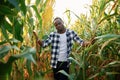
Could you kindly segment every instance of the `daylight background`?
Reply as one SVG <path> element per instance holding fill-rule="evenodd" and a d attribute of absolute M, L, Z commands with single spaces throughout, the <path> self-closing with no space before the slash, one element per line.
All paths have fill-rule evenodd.
<path fill-rule="evenodd" d="M 65 13 L 66 10 L 70 10 L 74 12 L 75 14 L 76 12 L 76 15 L 84 14 L 88 16 L 90 15 L 90 13 L 89 8 L 90 10 L 89 6 L 92 4 L 92 0 L 56 0 L 53 8 L 54 10 L 54 17 L 60 16 L 58 17 L 60 17 L 64 20 L 65 20 L 66 23 L 67 21 L 67 17 Z M 71 14 L 70 18 L 71 16 L 71 24 L 74 23 L 75 20 L 77 19 L 75 15 Z"/>

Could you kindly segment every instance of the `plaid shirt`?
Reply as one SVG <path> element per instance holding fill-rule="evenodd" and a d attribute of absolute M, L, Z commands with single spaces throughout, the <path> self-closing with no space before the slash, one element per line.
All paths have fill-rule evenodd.
<path fill-rule="evenodd" d="M 59 42 L 60 37 L 58 33 L 57 32 L 54 32 L 50 33 L 49 37 L 45 40 L 43 42 L 43 46 L 41 47 L 46 47 L 51 44 L 51 67 L 56 68 L 57 62 L 58 62 L 59 48 L 59 44 L 60 40 Z M 67 58 L 68 58 L 72 47 L 73 41 L 73 40 L 80 44 L 82 44 L 83 40 L 79 38 L 75 32 L 71 30 L 67 29 L 66 31 L 67 41 Z"/>

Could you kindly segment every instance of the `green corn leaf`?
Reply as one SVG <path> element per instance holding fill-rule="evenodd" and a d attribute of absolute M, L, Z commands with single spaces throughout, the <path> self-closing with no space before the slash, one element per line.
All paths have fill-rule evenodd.
<path fill-rule="evenodd" d="M 6 30 L 12 34 L 13 28 L 5 19 L 4 24 L 4 28 L 6 28 Z"/>
<path fill-rule="evenodd" d="M 33 8 L 39 21 L 40 23 L 40 25 L 42 25 L 42 19 L 38 11 L 36 6 L 34 5 L 30 6 Z M 43 26 L 41 26 L 41 27 L 42 27 Z"/>
<path fill-rule="evenodd" d="M 73 80 L 71 76 L 63 70 L 59 70 L 61 71 L 58 71 L 58 73 L 61 73 L 69 78 L 69 80 Z"/>
<path fill-rule="evenodd" d="M 120 35 L 114 34 L 108 34 L 100 36 L 99 36 L 94 39 L 104 39 L 102 38 L 106 39 L 115 38 L 120 38 Z"/>
<path fill-rule="evenodd" d="M 32 61 L 28 60 L 26 62 L 26 67 L 28 71 L 28 72 L 30 75 L 31 77 L 32 75 L 32 70 L 30 64 L 31 66 L 31 62 Z"/>
<path fill-rule="evenodd" d="M 36 0 L 36 5 L 38 6 L 40 4 L 41 0 Z"/>
<path fill-rule="evenodd" d="M 0 45 L 2 45 L 8 42 L 5 40 L 1 42 L 0 41 Z"/>
<path fill-rule="evenodd" d="M 98 73 L 95 74 L 88 78 L 90 80 L 98 76 L 100 74 Z"/>
<path fill-rule="evenodd" d="M 113 75 L 117 74 L 120 74 L 119 72 L 106 72 L 106 76 L 107 75 L 115 74 Z"/>
<path fill-rule="evenodd" d="M 111 62 L 108 64 L 103 67 L 113 67 L 120 66 L 120 61 L 115 61 Z"/>
<path fill-rule="evenodd" d="M 8 54 L 8 53 L 11 48 L 10 46 L 4 46 L 0 48 L 0 59 L 4 57 L 4 56 Z"/>
<path fill-rule="evenodd" d="M 2 26 L 1 24 L 1 28 L 3 35 L 7 41 L 9 41 L 9 37 L 6 29 L 3 24 Z"/>
<path fill-rule="evenodd" d="M 23 58 L 25 58 L 29 61 L 34 63 L 35 65 L 36 63 L 32 55 L 34 55 L 36 52 L 37 51 L 33 48 L 27 47 L 29 48 L 27 48 L 21 53 L 16 55 L 10 56 L 9 60 L 6 62 L 8 63 L 0 62 L 0 80 L 9 80 L 10 75 L 12 68 L 12 63 L 16 60 Z M 5 47 L 1 49 L 3 49 L 2 51 L 0 48 L 0 52 L 5 54 L 9 49 L 7 46 L 7 48 Z M 1 54 L 0 56 L 1 58 Z M 30 65 L 29 64 L 29 66 L 30 66 Z"/>
<path fill-rule="evenodd" d="M 9 78 L 10 74 L 10 73 L 12 69 L 12 64 L 9 64 L 0 62 L 0 80 L 9 80 L 10 76 Z"/>
<path fill-rule="evenodd" d="M 104 10 L 106 3 L 104 0 L 100 0 L 100 12 L 102 12 Z"/>
<path fill-rule="evenodd" d="M 10 3 L 17 9 L 19 10 L 19 5 L 18 0 L 8 0 L 9 2 Z"/>
<path fill-rule="evenodd" d="M 103 43 L 99 52 L 101 54 L 104 49 L 105 45 L 106 46 L 111 42 L 117 39 L 115 38 L 111 38 L 113 39 L 110 39 L 106 41 Z"/>
<path fill-rule="evenodd" d="M 23 24 L 22 24 L 17 20 L 15 20 L 14 29 L 14 33 L 13 33 L 16 39 L 22 42 L 23 40 L 22 34 L 23 32 Z"/>
<path fill-rule="evenodd" d="M 73 58 L 71 57 L 67 58 L 71 61 L 72 61 L 80 66 L 79 62 Z"/>
<path fill-rule="evenodd" d="M 0 5 L 0 14 L 5 15 L 16 16 L 16 12 L 12 11 L 9 7 L 4 5 Z"/>
<path fill-rule="evenodd" d="M 27 9 L 25 4 L 25 0 L 20 0 L 21 7 L 20 5 L 20 7 L 24 14 L 25 15 L 26 15 Z"/>
<path fill-rule="evenodd" d="M 35 48 L 31 48 L 29 47 L 25 49 L 23 49 L 25 50 L 21 53 L 17 55 L 12 56 L 18 59 L 21 58 L 27 58 L 25 59 L 32 61 L 35 65 L 36 63 L 36 62 L 33 57 L 32 55 L 35 55 L 36 51 Z"/>

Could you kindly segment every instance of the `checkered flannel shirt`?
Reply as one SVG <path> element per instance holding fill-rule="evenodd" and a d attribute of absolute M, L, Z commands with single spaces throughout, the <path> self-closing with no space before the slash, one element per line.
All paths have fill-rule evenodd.
<path fill-rule="evenodd" d="M 51 44 L 51 66 L 52 68 L 56 68 L 56 67 L 58 60 L 59 50 L 59 46 L 60 40 L 59 42 L 60 38 L 60 37 L 58 33 L 56 32 L 51 32 L 49 36 L 46 40 L 43 41 L 43 46 L 42 47 L 44 48 Z M 67 41 L 67 57 L 68 59 L 73 43 L 73 41 L 78 42 L 76 43 L 82 44 L 83 42 L 83 40 L 79 38 L 75 32 L 71 30 L 67 29 L 66 31 Z"/>

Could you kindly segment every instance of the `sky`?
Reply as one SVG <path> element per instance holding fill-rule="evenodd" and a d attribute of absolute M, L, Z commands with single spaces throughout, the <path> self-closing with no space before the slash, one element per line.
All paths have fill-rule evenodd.
<path fill-rule="evenodd" d="M 54 17 L 61 17 L 66 23 L 67 21 L 67 17 L 65 13 L 63 13 L 67 10 L 73 11 L 75 14 L 80 15 L 81 13 L 89 16 L 89 9 L 87 5 L 91 5 L 92 4 L 92 0 L 56 0 L 56 1 L 53 8 L 54 8 Z M 73 23 L 77 18 L 76 19 L 75 15 L 71 14 L 71 19 Z M 88 8 L 85 8 L 86 7 Z"/>

